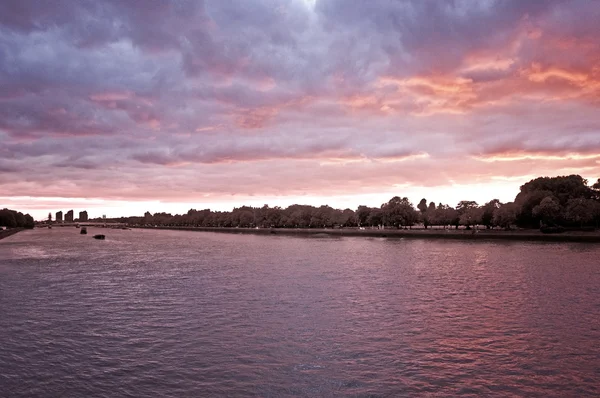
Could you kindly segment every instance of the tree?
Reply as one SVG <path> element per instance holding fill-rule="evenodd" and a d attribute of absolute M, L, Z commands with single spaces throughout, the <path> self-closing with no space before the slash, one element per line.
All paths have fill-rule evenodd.
<path fill-rule="evenodd" d="M 0 225 L 9 228 L 30 228 L 30 229 L 34 227 L 34 221 L 32 217 L 28 214 L 26 214 L 5 208 L 0 211 Z"/>
<path fill-rule="evenodd" d="M 166 213 L 145 213 L 143 217 L 122 217 L 119 221 L 140 224 L 216 227 L 230 227 L 239 226 L 320 228 L 337 226 L 344 227 L 374 225 L 387 225 L 399 228 L 412 225 L 420 219 L 426 228 L 433 225 L 453 226 L 457 227 L 462 224 L 468 227 L 481 223 L 488 228 L 497 226 L 508 228 L 513 224 L 531 227 L 540 223 L 568 223 L 582 225 L 600 224 L 600 179 L 590 187 L 585 179 L 578 175 L 536 178 L 521 186 L 520 191 L 513 202 L 503 205 L 497 198 L 480 207 L 475 201 L 460 201 L 456 208 L 441 203 L 437 206 L 431 201 L 428 206 L 425 197 L 419 202 L 416 210 L 408 199 L 396 196 L 376 209 L 361 205 L 354 211 L 350 209 L 335 209 L 326 205 L 318 207 L 296 204 L 283 209 L 279 207 L 271 208 L 267 205 L 256 207 L 243 206 L 229 211 L 218 211 L 190 209 L 187 214 L 173 215 Z M 5 209 L 0 212 L 0 225 L 17 226 L 33 225 L 33 219 L 29 216 L 9 209 Z"/>
<path fill-rule="evenodd" d="M 547 196 L 541 201 L 539 205 L 535 206 L 532 211 L 534 217 L 536 217 L 540 219 L 542 223 L 547 224 L 554 223 L 559 219 L 561 211 L 561 207 L 557 199 L 551 196 Z"/>
<path fill-rule="evenodd" d="M 336 216 L 336 224 L 337 224 L 342 227 L 353 227 L 357 226 L 357 224 L 356 215 L 354 211 L 348 208 L 346 208 Z"/>
<path fill-rule="evenodd" d="M 552 196 L 552 192 L 548 191 L 533 191 L 522 194 L 520 192 L 516 197 L 514 202 L 517 206 L 517 224 L 526 227 L 533 227 L 539 224 L 539 218 L 533 215 L 533 208 L 538 205 L 545 197 Z"/>
<path fill-rule="evenodd" d="M 383 224 L 384 217 L 383 212 L 381 209 L 374 208 L 373 210 L 372 208 L 367 219 L 367 223 L 372 226 L 378 226 Z"/>
<path fill-rule="evenodd" d="M 600 200 L 600 178 L 599 178 L 596 183 L 593 184 L 592 189 L 594 192 L 594 199 L 599 200 Z"/>
<path fill-rule="evenodd" d="M 154 218 L 152 214 L 150 212 L 146 211 L 144 214 L 143 220 L 144 224 L 153 224 L 154 222 Z"/>
<path fill-rule="evenodd" d="M 581 198 L 590 199 L 596 196 L 596 191 L 587 185 L 587 180 L 578 175 L 568 175 L 570 176 L 546 177 L 540 177 L 532 180 L 521 186 L 519 194 L 515 197 L 515 202 L 520 208 L 517 218 L 517 223 L 522 226 L 533 227 L 541 221 L 540 217 L 534 215 L 533 210 L 536 206 L 540 205 L 542 200 L 548 197 L 553 197 L 561 208 L 566 207 L 569 200 L 575 198 Z"/>
<path fill-rule="evenodd" d="M 419 203 L 417 206 L 420 212 L 422 221 L 425 229 L 430 225 L 431 225 L 431 221 L 430 218 L 434 215 L 428 213 L 428 209 L 427 202 L 425 198 L 423 198 Z"/>
<path fill-rule="evenodd" d="M 280 207 L 276 206 L 274 208 L 270 208 L 267 210 L 266 219 L 266 225 L 270 227 L 277 227 L 282 226 L 282 210 Z"/>
<path fill-rule="evenodd" d="M 367 221 L 370 213 L 371 213 L 372 209 L 366 206 L 360 205 L 362 206 L 358 206 L 358 208 L 356 212 L 356 218 L 359 226 L 367 225 Z"/>
<path fill-rule="evenodd" d="M 517 205 L 512 202 L 508 203 L 502 204 L 494 210 L 492 224 L 496 225 L 505 229 L 510 229 L 512 225 L 516 222 L 517 213 L 518 209 Z"/>
<path fill-rule="evenodd" d="M 24 228 L 33 229 L 35 224 L 34 221 L 33 217 L 29 214 L 25 214 L 24 219 L 25 217 L 25 222 L 23 226 Z"/>
<path fill-rule="evenodd" d="M 600 201 L 595 201 L 594 204 L 594 208 L 593 212 L 594 216 L 593 219 L 595 226 L 596 230 L 599 226 L 600 224 Z"/>
<path fill-rule="evenodd" d="M 399 228 L 403 226 L 412 226 L 417 219 L 417 215 L 411 202 L 406 197 L 402 198 L 395 196 L 388 202 L 382 205 L 383 217 L 385 224 Z"/>
<path fill-rule="evenodd" d="M 231 221 L 231 225 L 235 227 L 241 227 L 246 228 L 254 226 L 255 216 L 255 209 L 251 207 L 247 206 L 243 206 L 239 208 L 234 208 L 230 215 Z"/>
<path fill-rule="evenodd" d="M 460 201 L 457 206 L 456 210 L 458 214 L 459 223 L 466 226 L 469 230 L 471 225 L 475 225 L 481 223 L 481 212 L 476 201 Z"/>
<path fill-rule="evenodd" d="M 581 227 L 594 219 L 597 202 L 593 200 L 589 199 L 581 198 L 576 198 L 574 199 L 570 199 L 567 203 L 566 212 L 566 216 L 568 220 L 578 224 Z"/>
<path fill-rule="evenodd" d="M 478 205 L 476 201 L 461 201 L 457 204 L 456 209 L 459 213 L 459 215 L 461 215 L 466 211 L 473 208 L 478 207 Z"/>
<path fill-rule="evenodd" d="M 449 206 L 445 204 L 439 203 L 435 210 L 432 222 L 437 225 L 444 225 L 442 226 L 454 225 L 458 226 L 459 222 L 459 218 L 456 210 Z"/>
<path fill-rule="evenodd" d="M 522 186 L 519 194 L 523 194 L 538 191 L 550 191 L 561 206 L 565 206 L 569 199 L 581 197 L 588 199 L 593 196 L 593 191 L 587 184 L 587 180 L 578 175 L 568 175 L 570 176 L 546 177 L 540 177 L 530 181 Z"/>
<path fill-rule="evenodd" d="M 24 214 L 20 212 L 13 211 L 14 213 L 15 218 L 17 226 L 18 227 L 24 227 L 26 222 L 26 219 Z"/>
<path fill-rule="evenodd" d="M 426 212 L 427 210 L 427 202 L 425 198 L 423 198 L 419 203 L 417 206 L 417 209 L 422 213 Z"/>
<path fill-rule="evenodd" d="M 460 224 L 460 216 L 458 211 L 450 206 L 446 209 L 447 218 L 449 222 L 449 224 L 455 226 L 455 229 L 459 229 L 458 228 Z"/>
<path fill-rule="evenodd" d="M 0 211 L 0 226 L 4 226 L 8 228 L 13 228 L 17 227 L 17 224 L 16 219 L 14 214 L 15 212 L 10 210 L 6 208 L 5 208 L 1 210 Z"/>
<path fill-rule="evenodd" d="M 493 199 L 493 200 L 485 204 L 482 209 L 481 219 L 481 223 L 489 229 L 494 225 L 493 221 L 494 213 L 497 209 L 501 207 L 501 202 L 497 199 Z"/>
<path fill-rule="evenodd" d="M 481 223 L 483 209 L 475 206 L 465 209 L 460 216 L 459 221 L 460 219 L 460 224 L 465 225 L 468 230 L 472 226 L 477 225 Z"/>

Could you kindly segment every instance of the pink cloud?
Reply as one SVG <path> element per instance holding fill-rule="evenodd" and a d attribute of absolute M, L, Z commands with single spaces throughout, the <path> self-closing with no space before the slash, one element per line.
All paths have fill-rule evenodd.
<path fill-rule="evenodd" d="M 277 196 L 296 197 L 388 193 L 409 189 L 414 191 L 484 184 L 514 191 L 529 176 L 578 172 L 599 176 L 600 128 L 597 112 L 600 96 L 599 5 L 594 2 L 457 2 L 443 8 L 432 2 L 357 2 L 350 8 L 345 0 L 318 1 L 312 8 L 299 1 L 284 1 L 276 7 L 264 0 L 249 0 L 242 5 L 226 2 L 151 2 L 142 6 L 134 2 L 85 2 L 49 7 L 32 2 L 7 0 L 0 7 L 0 191 L 35 197 L 79 198 L 87 196 L 102 200 L 202 201 L 206 194 L 213 198 Z"/>

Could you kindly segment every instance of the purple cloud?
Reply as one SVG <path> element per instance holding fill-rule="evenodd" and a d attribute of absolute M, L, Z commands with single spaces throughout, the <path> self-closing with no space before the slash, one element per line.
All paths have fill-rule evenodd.
<path fill-rule="evenodd" d="M 447 187 L 453 184 L 511 182 L 513 191 L 530 176 L 567 173 L 578 167 L 586 177 L 595 179 L 600 172 L 600 126 L 597 115 L 600 93 L 599 5 L 589 1 L 389 1 L 319 0 L 314 3 L 302 0 L 194 1 L 65 0 L 49 2 L 9 0 L 0 3 L 0 190 L 15 196 L 66 198 L 92 197 L 109 200 L 217 201 L 230 195 L 295 197 L 391 192 L 398 187 Z"/>

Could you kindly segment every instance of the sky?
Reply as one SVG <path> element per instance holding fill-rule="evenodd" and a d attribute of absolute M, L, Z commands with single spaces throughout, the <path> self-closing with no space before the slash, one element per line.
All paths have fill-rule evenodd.
<path fill-rule="evenodd" d="M 394 196 L 407 197 L 416 204 L 422 198 L 455 206 L 459 200 L 513 200 L 521 185 L 534 177 L 579 174 L 593 182 L 600 176 L 600 1 L 510 0 L 398 1 L 386 0 L 143 0 L 3 0 L 0 4 L 0 206 L 30 213 L 38 220 L 59 210 L 88 210 L 91 217 L 141 215 L 146 211 L 180 213 L 195 209 L 227 210 L 244 205 L 328 204 L 338 208 L 380 205 Z"/>

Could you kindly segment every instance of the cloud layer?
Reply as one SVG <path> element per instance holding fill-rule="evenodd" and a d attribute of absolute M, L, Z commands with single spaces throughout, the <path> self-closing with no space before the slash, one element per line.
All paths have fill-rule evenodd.
<path fill-rule="evenodd" d="M 70 0 L 47 2 L 7 0 L 0 3 L 0 198 L 36 202 L 36 209 L 81 198 L 103 201 L 160 201 L 204 204 L 253 198 L 284 198 L 288 203 L 314 197 L 329 198 L 380 194 L 386 201 L 388 194 L 447 192 L 448 188 L 497 184 L 499 198 L 513 198 L 520 184 L 532 176 L 578 173 L 595 180 L 600 174 L 600 4 L 593 1 L 419 1 L 299 0 L 196 1 Z"/>

